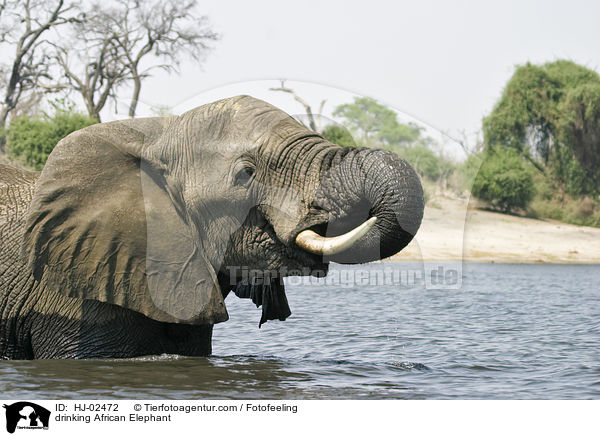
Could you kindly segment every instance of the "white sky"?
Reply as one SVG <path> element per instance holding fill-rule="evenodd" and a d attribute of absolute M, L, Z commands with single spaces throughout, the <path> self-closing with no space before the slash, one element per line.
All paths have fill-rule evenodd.
<path fill-rule="evenodd" d="M 179 76 L 158 72 L 144 83 L 139 116 L 150 115 L 150 106 L 170 106 L 177 112 L 225 96 L 244 93 L 267 99 L 290 113 L 301 113 L 303 108 L 288 95 L 269 92 L 268 87 L 277 85 L 277 79 L 283 78 L 316 108 L 324 97 L 328 100 L 324 113 L 329 116 L 336 104 L 351 100 L 352 94 L 370 96 L 441 131 L 457 136 L 460 131 L 472 133 L 480 129 L 482 117 L 489 113 L 516 65 L 528 61 L 540 63 L 565 57 L 600 72 L 600 2 L 594 0 L 548 1 L 380 1 L 376 0 L 346 1 L 309 0 L 290 2 L 262 0 L 243 1 L 203 0 L 199 11 L 209 16 L 214 28 L 223 36 L 202 67 L 184 62 Z M 105 120 L 126 117 L 126 111 L 121 108 L 116 115 L 112 103 L 102 115 Z M 130 97 L 125 89 L 121 94 L 124 101 Z"/>
<path fill-rule="evenodd" d="M 462 130 L 471 133 L 480 129 L 482 117 L 489 113 L 516 65 L 529 61 L 539 63 L 565 57 L 600 72 L 600 2 L 594 1 L 439 1 L 300 1 L 290 2 L 259 0 L 233 2 L 210 0 L 202 1 L 201 11 L 209 16 L 214 28 L 223 35 L 202 68 L 184 63 L 181 76 L 156 75 L 144 84 L 143 99 L 146 103 L 175 107 L 207 91 L 238 82 L 284 78 L 320 84 L 375 98 L 440 130 L 455 135 Z M 259 85 L 246 84 L 233 90 L 254 95 L 265 90 L 266 82 Z M 280 98 L 289 102 L 285 110 L 300 113 L 303 108 L 283 93 Z M 315 109 L 326 96 L 303 94 Z M 335 105 L 327 103 L 324 113 L 329 114 Z M 218 96 L 227 95 L 226 91 L 213 93 Z M 278 85 L 273 79 L 268 86 Z"/>

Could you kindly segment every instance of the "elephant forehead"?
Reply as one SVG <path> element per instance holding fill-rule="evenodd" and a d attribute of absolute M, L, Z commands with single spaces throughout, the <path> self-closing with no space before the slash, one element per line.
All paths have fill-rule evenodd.
<path fill-rule="evenodd" d="M 254 144 L 264 143 L 271 140 L 283 140 L 299 130 L 307 130 L 300 124 L 285 112 L 266 102 L 247 96 L 239 96 L 218 101 L 191 110 L 181 115 L 178 130 L 185 130 L 188 137 L 199 136 L 236 144 L 243 147 L 245 141 Z"/>

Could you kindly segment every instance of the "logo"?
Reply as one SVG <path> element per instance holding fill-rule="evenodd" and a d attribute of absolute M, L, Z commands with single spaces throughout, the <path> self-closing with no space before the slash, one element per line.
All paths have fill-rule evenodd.
<path fill-rule="evenodd" d="M 9 433 L 14 433 L 16 429 L 48 429 L 50 416 L 51 412 L 43 407 L 31 402 L 18 402 L 11 405 L 6 405 L 2 406 L 6 409 L 6 428 Z"/>

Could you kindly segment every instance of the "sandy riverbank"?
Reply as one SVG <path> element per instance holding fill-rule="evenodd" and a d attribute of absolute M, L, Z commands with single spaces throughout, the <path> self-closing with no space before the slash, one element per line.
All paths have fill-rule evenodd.
<path fill-rule="evenodd" d="M 423 222 L 416 238 L 398 255 L 392 260 L 437 261 L 450 261 L 463 260 L 471 262 L 563 263 L 600 263 L 600 228 L 583 227 L 556 222 L 545 221 L 502 214 L 468 208 L 468 201 L 441 197 L 434 197 L 426 207 Z"/>

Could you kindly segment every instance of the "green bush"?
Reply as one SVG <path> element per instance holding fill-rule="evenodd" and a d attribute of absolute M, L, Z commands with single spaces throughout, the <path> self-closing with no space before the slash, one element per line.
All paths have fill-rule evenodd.
<path fill-rule="evenodd" d="M 569 61 L 558 60 L 540 65 L 525 64 L 517 67 L 490 115 L 483 119 L 483 131 L 486 147 L 513 148 L 530 159 L 542 171 L 553 178 L 563 191 L 573 196 L 596 195 L 600 194 L 600 115 L 600 73 Z"/>
<path fill-rule="evenodd" d="M 526 208 L 535 195 L 535 187 L 531 169 L 517 152 L 512 149 L 493 148 L 484 153 L 482 164 L 473 184 L 472 193 L 475 197 L 488 203 L 494 208 L 507 212 Z"/>
<path fill-rule="evenodd" d="M 6 147 L 9 155 L 32 169 L 41 170 L 45 163 L 50 153 L 60 140 L 75 131 L 95 123 L 94 119 L 85 115 L 62 110 L 58 110 L 53 117 L 44 116 L 32 118 L 25 116 L 18 117 L 12 120 L 8 129 L 6 140 Z"/>
<path fill-rule="evenodd" d="M 333 124 L 331 124 L 326 126 L 322 133 L 322 136 L 329 141 L 335 144 L 346 147 L 356 147 L 356 144 L 352 136 L 348 130 L 343 127 Z"/>
<path fill-rule="evenodd" d="M 531 203 L 529 207 L 528 214 L 532 218 L 544 219 L 548 219 L 560 221 L 564 221 L 563 210 L 563 205 L 559 202 L 555 200 L 550 199 L 546 199 L 540 196 L 536 196 Z"/>
<path fill-rule="evenodd" d="M 590 197 L 576 198 L 572 198 L 567 196 L 561 200 L 555 198 L 550 200 L 541 198 L 538 194 L 530 206 L 530 215 L 536 218 L 549 219 L 555 220 L 577 225 L 600 227 L 600 202 Z"/>

